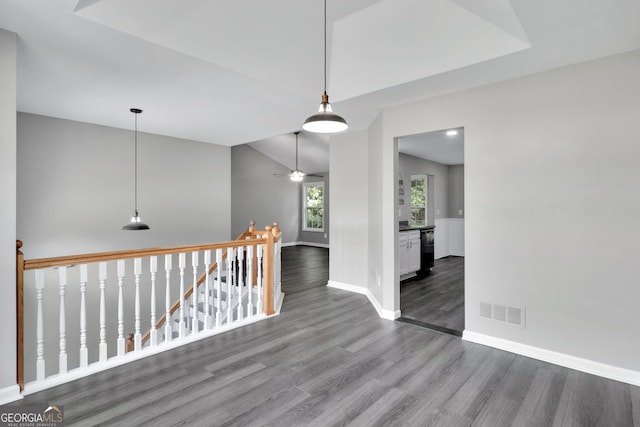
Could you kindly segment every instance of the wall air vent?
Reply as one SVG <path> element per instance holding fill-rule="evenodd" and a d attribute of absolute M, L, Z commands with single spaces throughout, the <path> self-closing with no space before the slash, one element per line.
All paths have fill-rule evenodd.
<path fill-rule="evenodd" d="M 480 316 L 483 317 L 491 319 L 492 317 L 492 304 L 488 303 L 481 302 L 480 305 Z"/>
<path fill-rule="evenodd" d="M 525 324 L 525 311 L 524 307 L 516 307 L 499 304 L 495 304 L 484 302 L 480 302 L 480 317 L 494 320 L 503 323 L 521 327 L 524 328 Z"/>
<path fill-rule="evenodd" d="M 506 315 L 507 307 L 503 305 L 499 305 L 495 304 L 493 306 L 493 318 L 496 320 L 502 321 L 506 321 Z"/>
<path fill-rule="evenodd" d="M 514 325 L 521 326 L 522 324 L 522 310 L 519 308 L 511 307 L 507 307 L 507 322 Z"/>

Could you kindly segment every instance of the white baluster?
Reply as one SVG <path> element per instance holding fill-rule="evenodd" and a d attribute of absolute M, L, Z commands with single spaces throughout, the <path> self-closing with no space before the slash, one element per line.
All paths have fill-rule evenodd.
<path fill-rule="evenodd" d="M 44 341 L 44 321 L 43 310 L 44 278 L 44 271 L 40 270 L 35 270 L 36 290 L 36 301 L 37 305 L 36 326 L 36 378 L 39 382 L 45 379 Z"/>
<path fill-rule="evenodd" d="M 275 248 L 274 261 L 276 264 L 274 268 L 275 273 L 274 284 L 274 308 L 277 308 L 277 304 L 280 298 L 281 288 L 281 241 L 276 241 Z"/>
<path fill-rule="evenodd" d="M 171 278 L 172 262 L 172 254 L 166 254 L 165 257 L 166 288 L 165 299 L 165 342 L 168 342 L 172 340 L 172 326 L 170 308 L 171 310 L 170 276 Z"/>
<path fill-rule="evenodd" d="M 226 269 L 227 274 L 226 278 L 227 284 L 227 297 L 226 295 L 227 303 L 227 324 L 232 323 L 233 318 L 232 299 L 232 289 L 234 258 L 234 248 L 227 248 L 227 258 L 226 263 L 227 271 Z"/>
<path fill-rule="evenodd" d="M 247 282 L 248 300 L 247 309 L 247 313 L 248 317 L 252 317 L 254 314 L 254 309 L 252 300 L 253 288 L 253 246 L 249 245 L 247 248 L 247 258 L 246 256 L 247 270 L 246 274 Z"/>
<path fill-rule="evenodd" d="M 125 353 L 124 321 L 124 301 L 123 290 L 125 271 L 125 260 L 117 260 L 118 294 L 118 327 L 117 350 L 117 355 L 122 357 Z"/>
<path fill-rule="evenodd" d="M 142 348 L 142 344 L 140 308 L 140 278 L 142 271 L 142 262 L 141 258 L 134 258 L 134 267 L 135 289 L 134 316 L 135 314 L 134 331 L 134 351 L 140 351 Z"/>
<path fill-rule="evenodd" d="M 221 274 L 223 266 L 222 262 L 222 249 L 218 248 L 220 249 L 216 249 L 217 276 L 216 285 L 216 327 L 221 326 L 221 317 L 222 315 L 221 310 L 221 284 L 222 276 Z"/>
<path fill-rule="evenodd" d="M 238 299 L 237 320 L 240 320 L 244 318 L 243 308 L 243 304 L 242 291 L 244 283 L 244 270 L 243 266 L 244 254 L 244 247 L 237 247 L 237 280 L 236 280 Z"/>
<path fill-rule="evenodd" d="M 211 329 L 212 325 L 211 308 L 211 299 L 210 278 L 209 271 L 211 263 L 211 250 L 205 250 L 204 253 L 205 277 L 205 288 L 203 306 L 205 311 L 204 314 L 204 329 L 206 330 Z"/>
<path fill-rule="evenodd" d="M 65 297 L 67 281 L 67 267 L 65 266 L 59 268 L 59 295 L 60 299 L 59 304 L 59 373 L 64 375 L 67 371 L 66 335 L 66 326 Z"/>
<path fill-rule="evenodd" d="M 99 330 L 99 361 L 103 362 L 107 360 L 107 348 L 108 350 L 106 339 L 106 304 L 105 291 L 107 275 L 107 262 L 99 262 L 99 276 L 100 298 L 99 319 L 100 323 Z"/>
<path fill-rule="evenodd" d="M 185 302 L 184 299 L 184 272 L 186 265 L 186 253 L 180 253 L 179 256 L 180 283 L 179 308 L 179 337 L 182 338 L 186 335 L 186 329 L 184 309 Z"/>
<path fill-rule="evenodd" d="M 150 309 L 151 317 L 150 321 L 151 325 L 150 330 L 150 346 L 153 347 L 157 345 L 158 341 L 158 332 L 156 326 L 156 285 L 157 263 L 157 256 L 151 256 L 150 259 L 151 288 L 151 298 Z"/>
<path fill-rule="evenodd" d="M 79 359 L 80 367 L 88 367 L 88 350 L 87 345 L 86 322 L 86 286 L 88 278 L 87 269 L 87 264 L 80 264 L 80 294 L 81 298 L 80 303 L 80 344 Z"/>
<path fill-rule="evenodd" d="M 264 248 L 262 244 L 257 245 L 257 272 L 258 286 L 257 293 L 258 297 L 257 306 L 257 313 L 262 315 L 263 311 L 263 292 L 262 288 L 264 267 L 263 264 L 263 252 Z"/>
<path fill-rule="evenodd" d="M 197 334 L 198 330 L 198 299 L 197 280 L 198 278 L 197 273 L 199 262 L 199 253 L 193 250 L 192 255 L 193 280 L 192 287 L 192 293 L 191 297 L 192 301 L 192 317 L 191 321 L 192 323 L 192 327 L 191 334 Z"/>

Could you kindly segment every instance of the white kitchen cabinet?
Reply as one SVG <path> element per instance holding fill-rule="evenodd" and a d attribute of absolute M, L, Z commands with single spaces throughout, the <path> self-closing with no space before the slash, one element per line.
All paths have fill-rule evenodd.
<path fill-rule="evenodd" d="M 412 230 L 410 231 L 404 231 L 399 233 L 399 261 L 400 275 L 412 274 L 420 269 L 421 254 L 420 245 L 420 230 Z"/>

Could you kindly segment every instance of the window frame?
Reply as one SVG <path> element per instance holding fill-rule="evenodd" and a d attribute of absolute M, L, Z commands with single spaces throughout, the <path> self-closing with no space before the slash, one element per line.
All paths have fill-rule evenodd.
<path fill-rule="evenodd" d="M 428 197 L 428 192 L 429 180 L 428 175 L 424 174 L 413 174 L 410 177 L 409 193 L 409 222 L 411 226 L 415 226 L 420 227 L 429 225 L 428 206 L 429 202 Z M 424 179 L 424 206 L 413 205 L 413 201 L 411 196 L 413 193 L 413 187 L 412 185 L 414 180 Z M 414 222 L 412 217 L 413 213 L 413 209 L 424 209 L 424 224 L 419 224 Z"/>
<path fill-rule="evenodd" d="M 304 182 L 302 187 L 303 199 L 302 207 L 303 211 L 302 220 L 302 231 L 309 232 L 324 232 L 325 218 L 325 183 L 322 181 L 317 181 L 315 182 Z M 311 228 L 306 225 L 308 224 L 307 217 L 308 209 L 317 209 L 317 206 L 307 206 L 308 198 L 307 196 L 309 187 L 322 187 L 322 206 L 318 207 L 322 209 L 322 227 L 318 228 Z"/>

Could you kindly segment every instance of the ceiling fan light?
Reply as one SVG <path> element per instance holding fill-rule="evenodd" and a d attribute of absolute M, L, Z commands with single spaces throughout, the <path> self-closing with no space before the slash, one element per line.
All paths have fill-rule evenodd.
<path fill-rule="evenodd" d="M 305 173 L 300 170 L 295 169 L 290 175 L 290 180 L 295 182 L 299 182 L 302 181 L 305 175 Z"/>

